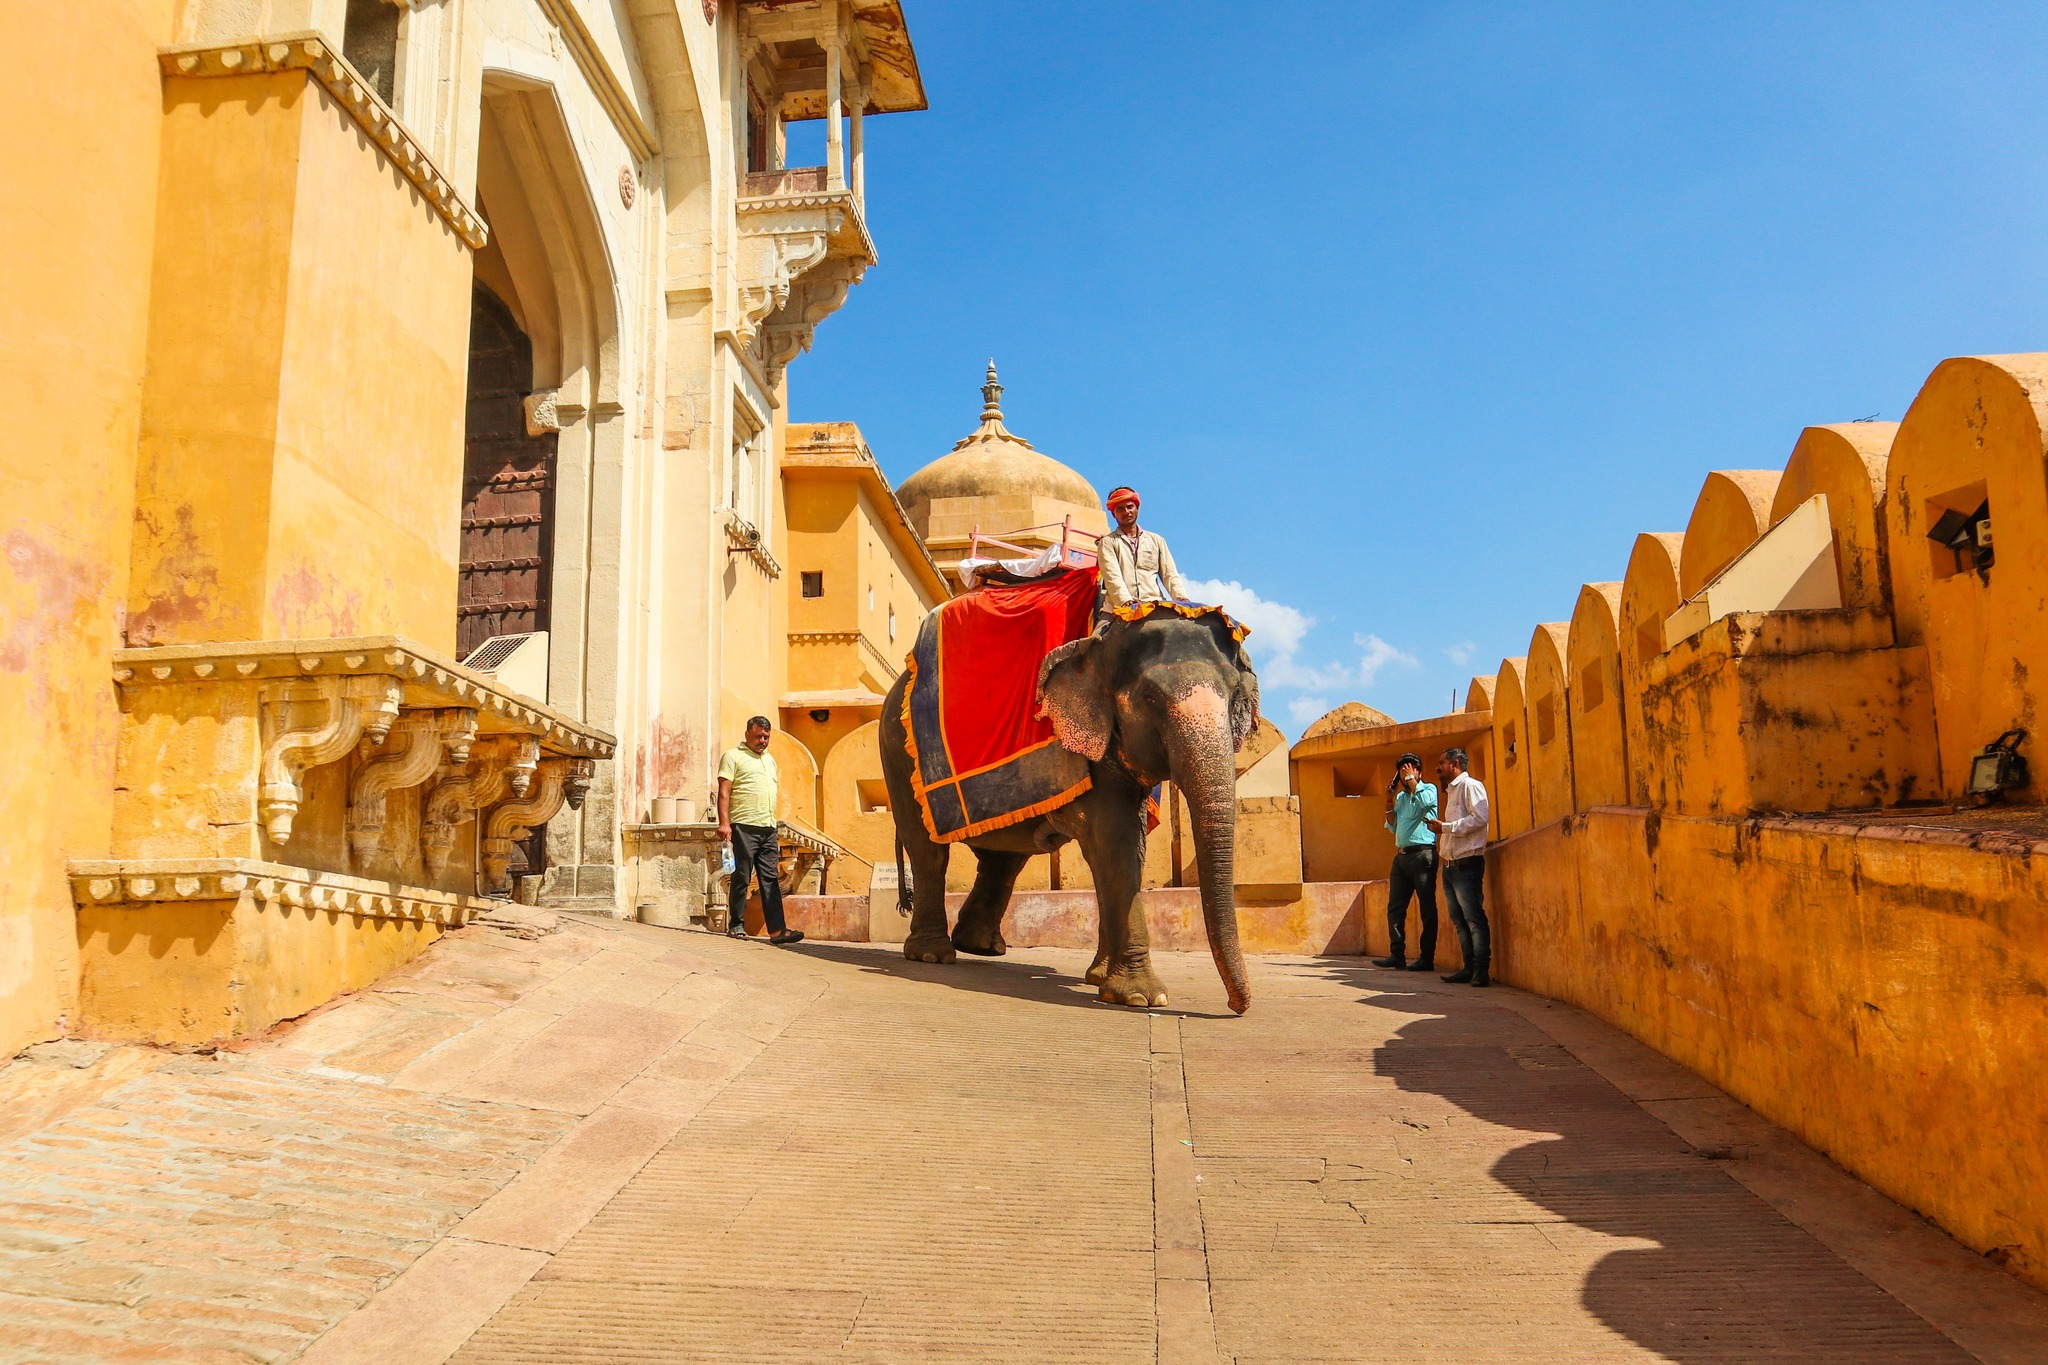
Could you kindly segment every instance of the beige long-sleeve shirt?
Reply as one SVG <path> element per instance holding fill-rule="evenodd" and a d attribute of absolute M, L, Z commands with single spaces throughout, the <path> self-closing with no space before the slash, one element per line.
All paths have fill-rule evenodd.
<path fill-rule="evenodd" d="M 1186 600 L 1189 594 L 1163 537 L 1140 528 L 1135 539 L 1116 528 L 1096 541 L 1105 609 L 1141 602 Z"/>

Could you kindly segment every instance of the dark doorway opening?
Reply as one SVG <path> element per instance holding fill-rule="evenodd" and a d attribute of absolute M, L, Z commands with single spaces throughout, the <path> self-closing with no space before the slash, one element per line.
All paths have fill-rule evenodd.
<path fill-rule="evenodd" d="M 488 288 L 473 287 L 466 421 L 465 462 L 459 567 L 457 655 L 465 658 L 489 637 L 549 630 L 557 434 L 528 435 L 525 401 L 532 389 L 533 347 L 511 312 Z M 515 849 L 512 875 L 531 875 L 543 870 L 544 831 L 538 831 Z"/>

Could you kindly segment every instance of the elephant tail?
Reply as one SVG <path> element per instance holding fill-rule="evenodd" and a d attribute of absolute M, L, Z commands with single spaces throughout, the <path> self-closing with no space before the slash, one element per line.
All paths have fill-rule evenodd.
<path fill-rule="evenodd" d="M 900 913 L 907 915 L 912 913 L 913 907 L 912 889 L 908 877 L 901 839 L 899 835 L 894 842 L 895 862 L 898 880 L 898 894 L 897 907 Z"/>

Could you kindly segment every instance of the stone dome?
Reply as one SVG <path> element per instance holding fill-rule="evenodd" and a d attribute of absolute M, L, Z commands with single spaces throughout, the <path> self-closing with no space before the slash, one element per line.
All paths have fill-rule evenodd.
<path fill-rule="evenodd" d="M 1037 497 L 1101 512 L 1101 499 L 1092 485 L 1079 473 L 1033 448 L 1031 443 L 1006 431 L 999 402 L 1002 389 L 991 359 L 983 388 L 984 404 L 979 427 L 956 444 L 952 451 L 906 478 L 897 490 L 898 499 L 921 536 L 929 536 L 931 507 L 934 500 L 960 498 Z"/>
<path fill-rule="evenodd" d="M 1323 736 L 1391 725 L 1395 723 L 1391 717 L 1360 702 L 1346 702 L 1321 717 L 1301 735 L 1303 741 Z"/>

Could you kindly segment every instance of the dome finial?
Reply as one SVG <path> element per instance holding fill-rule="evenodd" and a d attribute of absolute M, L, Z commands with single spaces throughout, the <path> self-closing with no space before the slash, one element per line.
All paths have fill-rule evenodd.
<path fill-rule="evenodd" d="M 992 421 L 1001 422 L 1003 416 L 1000 406 L 1000 396 L 1003 391 L 1003 387 L 998 380 L 995 363 L 991 357 L 988 363 L 986 381 L 982 388 L 985 404 L 981 417 L 984 422 Z"/>

